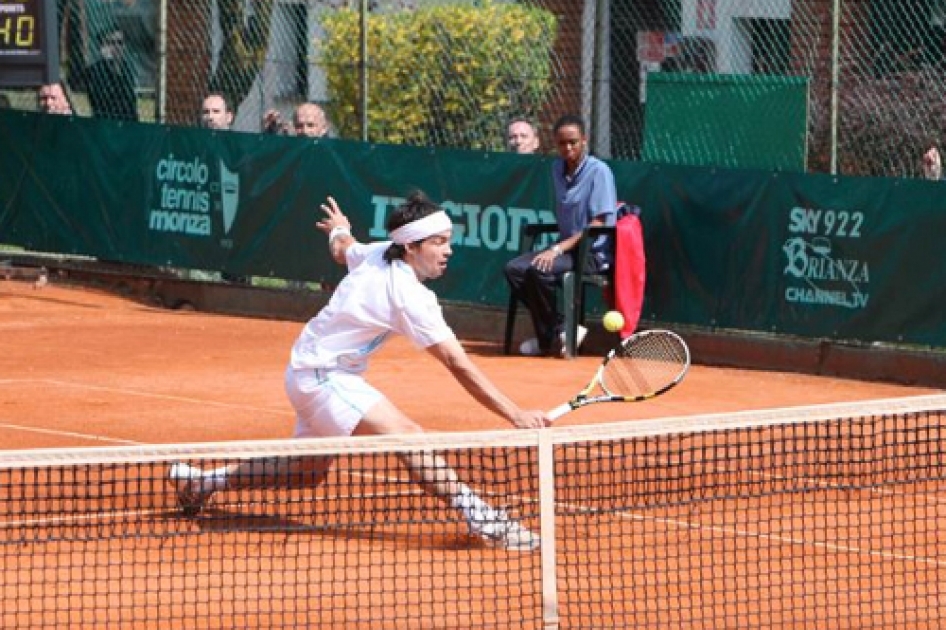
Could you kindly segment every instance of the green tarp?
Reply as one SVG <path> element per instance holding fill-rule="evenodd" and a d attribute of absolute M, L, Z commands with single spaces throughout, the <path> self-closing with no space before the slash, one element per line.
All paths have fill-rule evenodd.
<path fill-rule="evenodd" d="M 352 219 L 359 239 L 383 239 L 386 216 L 411 189 L 419 188 L 444 205 L 455 221 L 454 255 L 449 272 L 432 286 L 445 300 L 504 306 L 508 297 L 501 266 L 516 252 L 521 224 L 552 219 L 551 158 L 462 151 L 450 151 L 120 123 L 0 110 L 0 241 L 37 250 L 81 254 L 142 264 L 219 270 L 234 274 L 336 282 L 344 271 L 329 260 L 324 236 L 313 227 L 326 196 L 333 195 Z M 641 206 L 647 247 L 648 273 L 643 318 L 661 322 L 867 341 L 905 342 L 946 348 L 946 268 L 941 240 L 946 231 L 946 183 L 908 180 L 845 178 L 777 172 L 612 162 L 620 199 Z"/>
<path fill-rule="evenodd" d="M 804 172 L 806 161 L 808 79 L 804 77 L 675 73 L 650 73 L 647 79 L 643 159 L 649 162 L 716 167 L 766 169 Z"/>

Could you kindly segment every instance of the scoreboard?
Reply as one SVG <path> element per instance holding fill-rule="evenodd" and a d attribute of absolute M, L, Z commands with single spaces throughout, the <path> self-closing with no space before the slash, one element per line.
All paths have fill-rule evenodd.
<path fill-rule="evenodd" d="M 56 0 L 0 0 L 0 87 L 33 87 L 59 80 L 59 63 Z"/>

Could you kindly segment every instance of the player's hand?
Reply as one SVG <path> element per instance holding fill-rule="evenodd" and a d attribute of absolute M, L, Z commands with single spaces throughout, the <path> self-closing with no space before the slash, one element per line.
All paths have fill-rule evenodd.
<path fill-rule="evenodd" d="M 288 133 L 289 127 L 282 120 L 280 112 L 274 109 L 270 109 L 265 113 L 263 121 L 263 128 L 266 133 L 277 134 L 284 134 Z"/>
<path fill-rule="evenodd" d="M 520 410 L 515 416 L 512 421 L 513 425 L 517 428 L 525 429 L 546 427 L 551 425 L 551 420 L 545 411 L 541 410 Z"/>
<path fill-rule="evenodd" d="M 321 204 L 320 208 L 327 216 L 315 224 L 318 228 L 327 234 L 333 229 L 337 227 L 342 227 L 351 229 L 351 224 L 349 220 L 343 213 L 332 196 L 327 197 L 327 203 Z"/>

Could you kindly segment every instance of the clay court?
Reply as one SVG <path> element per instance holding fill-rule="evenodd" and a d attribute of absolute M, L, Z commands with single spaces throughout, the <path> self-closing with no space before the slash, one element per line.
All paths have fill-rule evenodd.
<path fill-rule="evenodd" d="M 291 435 L 295 419 L 283 392 L 282 376 L 290 347 L 302 322 L 244 318 L 166 309 L 91 288 L 54 282 L 40 289 L 21 281 L 0 281 L 0 443 L 4 450 L 283 439 Z M 220 533 L 225 551 L 173 554 L 159 540 L 196 526 L 173 517 L 173 498 L 148 499 L 160 515 L 158 543 L 141 544 L 133 553 L 157 559 L 162 569 L 133 568 L 99 579 L 116 583 L 118 595 L 101 594 L 81 566 L 111 552 L 94 546 L 79 552 L 67 545 L 51 546 L 58 558 L 0 557 L 4 600 L 21 599 L 85 606 L 89 601 L 113 607 L 113 612 L 62 614 L 57 618 L 69 627 L 154 627 L 145 620 L 127 621 L 122 608 L 164 606 L 145 593 L 129 602 L 126 588 L 145 591 L 151 582 L 190 575 L 188 566 L 202 562 L 200 574 L 186 591 L 208 593 L 193 600 L 183 592 L 171 599 L 181 617 L 161 627 L 301 627 L 306 624 L 330 627 L 506 627 L 502 615 L 489 612 L 497 601 L 519 600 L 536 609 L 540 594 L 507 575 L 485 587 L 472 577 L 451 577 L 453 568 L 475 566 L 486 573 L 498 567 L 535 577 L 539 555 L 511 558 L 494 550 L 469 551 L 461 530 L 435 523 L 424 545 L 396 520 L 365 535 L 322 533 L 299 540 L 285 533 L 261 541 L 242 531 Z M 786 373 L 709 367 L 696 362 L 681 385 L 665 395 L 643 403 L 595 405 L 564 416 L 562 426 L 913 396 L 940 392 L 934 389 Z M 432 358 L 397 339 L 374 358 L 367 378 L 430 431 L 443 432 L 508 428 L 469 397 Z M 478 365 L 522 406 L 549 409 L 572 397 L 587 381 L 600 359 L 589 355 L 572 361 L 501 356 L 498 343 L 466 342 Z M 755 619 L 780 589 L 773 584 L 753 602 L 734 604 L 725 592 L 693 593 L 659 578 L 663 570 L 702 573 L 711 569 L 691 567 L 687 558 L 656 555 L 648 561 L 621 557 L 621 549 L 578 547 L 572 553 L 602 555 L 604 565 L 640 562 L 635 570 L 649 575 L 647 592 L 675 592 L 674 597 L 701 597 L 731 623 L 698 622 L 681 613 L 641 610 L 646 627 L 737 627 L 746 618 Z M 268 556 L 276 548 L 281 558 L 290 546 L 294 555 L 328 558 L 335 548 L 349 560 L 309 568 L 303 583 L 273 584 L 265 578 L 279 560 Z M 925 585 L 886 584 L 883 573 L 849 577 L 871 594 L 877 588 L 891 588 L 911 602 L 918 592 L 935 600 L 937 576 L 945 577 L 942 559 L 925 558 Z M 15 583 L 10 571 L 20 575 L 64 571 L 73 593 L 38 593 Z M 924 627 L 924 614 L 899 610 L 892 616 L 865 594 L 865 603 L 843 601 L 842 606 L 875 607 L 878 621 L 896 620 L 898 627 Z M 425 598 L 423 593 L 446 582 L 449 589 L 473 593 L 471 601 L 456 610 Z M 41 626 L 50 619 L 24 603 L 4 618 L 3 627 Z M 759 574 L 778 573 L 780 565 L 749 546 L 733 550 L 742 566 L 760 565 Z M 291 596 L 315 601 L 330 594 L 334 612 L 318 618 L 294 611 Z M 793 579 L 803 581 L 830 569 L 844 553 L 818 555 Z M 608 566 L 583 577 L 590 592 L 609 590 Z M 804 523 L 820 507 L 801 504 L 782 517 Z M 219 569 L 232 564 L 255 577 L 213 580 Z M 399 607 L 401 614 L 378 621 L 364 606 Z M 937 494 L 936 507 L 922 519 L 943 524 L 942 494 Z M 775 616 L 789 627 L 795 617 L 805 626 L 804 612 L 787 610 Z M 656 529 L 640 534 L 664 550 L 667 534 Z M 780 506 L 762 504 L 747 519 L 754 522 Z M 565 519 L 565 530 L 586 530 L 600 525 Z M 714 528 L 749 526 L 717 515 Z M 668 509 L 661 519 L 680 523 L 688 514 Z M 850 521 L 866 519 L 865 530 L 877 529 L 865 513 L 850 511 Z M 371 564 L 392 553 L 401 554 L 395 566 Z M 359 593 L 367 582 L 386 585 L 366 596 Z M 396 497 L 381 506 L 381 515 L 399 509 Z M 261 610 L 243 602 L 258 597 L 271 603 Z M 881 508 L 912 511 L 892 499 Z M 696 547 L 713 547 L 711 529 Z M 613 587 L 615 595 L 631 597 L 633 588 Z M 374 568 L 349 568 L 352 556 Z M 570 594 L 569 606 L 581 608 L 581 594 Z M 627 602 L 614 605 L 619 610 L 639 607 Z M 536 627 L 538 621 L 525 619 L 522 627 Z M 214 527 L 204 523 L 198 538 Z M 591 625 L 612 626 L 600 618 Z M 268 518 L 255 512 L 246 519 Z M 370 487 L 383 493 L 383 482 Z M 790 598 L 805 601 L 797 591 Z"/>
<path fill-rule="evenodd" d="M 163 309 L 93 289 L 52 284 L 36 290 L 27 282 L 0 281 L 0 326 L 3 352 L 0 356 L 0 435 L 5 449 L 283 438 L 290 437 L 295 419 L 284 394 L 282 380 L 288 352 L 303 323 L 233 317 Z M 705 367 L 696 362 L 683 383 L 663 397 L 635 405 L 597 405 L 563 417 L 562 424 L 580 424 L 907 396 L 938 392 L 929 388 L 816 377 L 800 374 Z M 474 402 L 433 359 L 399 339 L 388 345 L 372 362 L 368 378 L 398 405 L 430 430 L 473 430 L 509 427 Z M 588 380 L 601 359 L 591 355 L 568 361 L 501 356 L 498 343 L 473 342 L 466 344 L 481 368 L 522 406 L 549 409 L 572 397 Z"/>

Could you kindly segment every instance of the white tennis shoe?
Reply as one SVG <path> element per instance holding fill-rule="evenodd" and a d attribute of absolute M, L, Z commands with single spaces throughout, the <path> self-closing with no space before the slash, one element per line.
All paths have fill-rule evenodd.
<path fill-rule="evenodd" d="M 520 355 L 534 357 L 541 356 L 544 354 L 539 345 L 538 338 L 532 337 L 522 342 L 519 347 Z"/>
<path fill-rule="evenodd" d="M 540 537 L 501 511 L 494 519 L 490 520 L 470 522 L 471 533 L 481 538 L 487 546 L 515 551 L 530 551 L 538 549 L 540 545 Z"/>
<path fill-rule="evenodd" d="M 178 505 L 185 516 L 193 516 L 197 514 L 206 506 L 214 491 L 203 487 L 202 471 L 185 463 L 175 463 L 170 467 L 169 476 L 171 483 L 175 486 Z"/>
<path fill-rule="evenodd" d="M 533 357 L 544 356 L 546 353 L 541 349 L 537 338 L 533 337 L 522 342 L 519 347 L 520 355 Z M 558 333 L 558 344 L 553 346 L 554 352 L 557 352 L 560 357 L 565 358 L 566 346 L 565 332 Z M 588 333 L 588 328 L 579 324 L 577 329 L 576 340 L 576 350 L 581 347 Z"/>

